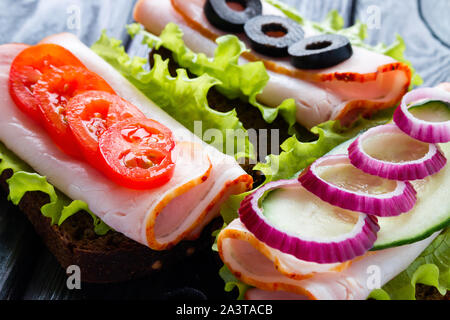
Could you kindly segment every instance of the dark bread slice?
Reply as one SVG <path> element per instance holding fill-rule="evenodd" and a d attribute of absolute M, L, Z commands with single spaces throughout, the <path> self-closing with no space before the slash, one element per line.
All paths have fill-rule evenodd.
<path fill-rule="evenodd" d="M 120 282 L 145 276 L 174 264 L 197 251 L 210 250 L 213 240 L 211 233 L 221 226 L 221 221 L 214 221 L 205 229 L 200 237 L 194 241 L 184 241 L 167 251 L 155 251 L 130 239 L 115 231 L 109 231 L 105 236 L 99 236 L 95 234 L 91 216 L 85 212 L 79 212 L 65 221 L 61 226 L 51 225 L 51 219 L 42 215 L 40 208 L 49 201 L 48 195 L 40 192 L 27 192 L 19 203 L 19 207 L 26 215 L 45 244 L 64 269 L 71 265 L 79 265 L 81 272 L 81 278 L 82 282 L 103 283 Z M 6 192 L 10 192 L 6 181 L 12 174 L 12 170 L 5 170 L 0 177 L 0 185 Z"/>

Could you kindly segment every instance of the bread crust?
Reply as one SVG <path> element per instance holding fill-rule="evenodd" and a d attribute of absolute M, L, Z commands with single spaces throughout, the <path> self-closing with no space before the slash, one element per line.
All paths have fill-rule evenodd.
<path fill-rule="evenodd" d="M 41 213 L 40 208 L 49 201 L 48 195 L 41 192 L 27 192 L 19 203 L 18 207 L 27 217 L 42 240 L 64 269 L 71 265 L 80 266 L 82 282 L 99 283 L 106 283 L 121 282 L 146 276 L 178 262 L 184 258 L 204 249 L 209 250 L 213 242 L 211 231 L 220 227 L 220 221 L 214 221 L 203 231 L 201 236 L 196 241 L 184 241 L 167 251 L 155 251 L 130 239 L 115 231 L 109 231 L 105 236 L 99 236 L 95 234 L 91 216 L 85 212 L 80 212 L 69 218 L 60 226 L 51 224 L 51 220 Z M 5 170 L 0 177 L 0 186 L 4 191 L 9 192 L 9 188 L 6 181 L 12 174 L 12 170 Z"/>

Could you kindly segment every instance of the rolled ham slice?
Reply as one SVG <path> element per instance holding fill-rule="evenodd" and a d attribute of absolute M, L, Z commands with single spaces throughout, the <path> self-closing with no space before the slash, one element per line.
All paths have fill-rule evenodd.
<path fill-rule="evenodd" d="M 351 58 L 340 64 L 330 68 L 319 70 L 299 70 L 292 66 L 286 57 L 282 59 L 265 57 L 254 52 L 245 53 L 240 63 L 259 60 L 264 62 L 270 76 L 270 80 L 263 92 L 258 96 L 258 100 L 267 105 L 275 107 L 288 98 L 294 98 L 297 106 L 297 121 L 308 128 L 331 119 L 341 119 L 344 124 L 352 123 L 360 114 L 370 115 L 379 110 L 395 106 L 407 91 L 411 80 L 411 71 L 406 64 L 400 63 L 389 57 L 358 47 L 353 47 L 354 53 Z M 169 22 L 173 22 L 180 26 L 184 33 L 184 41 L 191 50 L 212 56 L 216 47 L 214 40 L 224 33 L 211 25 L 203 13 L 203 6 L 206 0 L 141 0 L 135 5 L 134 18 L 153 34 L 159 35 L 164 28 Z M 283 15 L 279 10 L 267 3 L 263 3 L 263 14 Z M 306 36 L 314 35 L 315 30 L 306 30 Z M 242 41 L 248 42 L 244 34 L 237 34 Z"/>
<path fill-rule="evenodd" d="M 204 143 L 147 98 L 113 68 L 71 34 L 59 34 L 45 38 L 42 42 L 59 44 L 69 50 L 83 62 L 87 68 L 104 78 L 118 95 L 139 107 L 148 117 L 158 121 L 172 130 L 176 139 L 176 146 L 173 152 L 173 157 L 176 167 L 173 177 L 167 184 L 154 189 L 141 191 L 128 189 L 115 184 L 85 162 L 78 161 L 66 155 L 58 149 L 46 132 L 18 109 L 10 97 L 8 87 L 10 65 L 17 54 L 27 46 L 20 44 L 6 44 L 0 46 L 0 103 L 1 107 L 0 128 L 0 141 L 41 175 L 46 176 L 49 182 L 62 192 L 72 199 L 85 201 L 92 212 L 117 231 L 134 240 L 155 250 L 168 249 L 187 237 L 193 238 L 199 234 L 200 228 L 217 216 L 220 205 L 229 195 L 244 192 L 252 188 L 252 178 L 243 171 L 233 158 L 225 155 Z"/>
<path fill-rule="evenodd" d="M 219 252 L 223 261 L 235 276 L 242 281 L 255 287 L 247 291 L 246 298 L 253 300 L 303 300 L 307 299 L 328 300 L 359 300 L 367 298 L 376 285 L 382 286 L 408 267 L 433 240 L 437 237 L 437 233 L 425 240 L 408 245 L 374 252 L 369 252 L 364 256 L 354 260 L 343 268 L 323 270 L 330 265 L 321 265 L 299 260 L 290 264 L 289 269 L 282 270 L 280 267 L 286 259 L 285 254 L 270 248 L 271 254 L 267 254 L 267 246 L 255 238 L 237 218 L 221 232 L 218 239 Z M 370 280 L 378 271 L 379 282 Z M 310 274 L 302 279 L 299 274 Z"/>

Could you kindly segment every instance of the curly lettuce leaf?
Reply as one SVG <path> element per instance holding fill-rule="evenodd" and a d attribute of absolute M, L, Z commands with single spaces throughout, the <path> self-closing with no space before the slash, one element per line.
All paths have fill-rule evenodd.
<path fill-rule="evenodd" d="M 168 60 L 163 61 L 159 55 L 154 56 L 154 67 L 148 72 L 144 67 L 147 63 L 147 58 L 130 57 L 125 51 L 120 40 L 108 37 L 104 31 L 99 40 L 93 44 L 92 50 L 109 63 L 145 95 L 189 130 L 201 136 L 208 130 L 218 130 L 224 138 L 210 141 L 206 141 L 221 151 L 239 158 L 254 158 L 253 146 L 249 140 L 247 132 L 238 118 L 235 110 L 223 113 L 214 110 L 209 107 L 207 99 L 207 94 L 210 88 L 222 82 L 206 74 L 200 76 L 194 79 L 189 78 L 185 69 L 178 69 L 176 77 L 171 77 L 168 66 Z M 158 44 L 159 39 L 154 36 L 145 40 L 151 46 Z M 202 131 L 195 128 L 195 122 L 202 122 Z M 228 150 L 228 145 L 234 145 L 233 150 Z M 244 133 L 240 135 L 234 134 L 237 132 Z"/>
<path fill-rule="evenodd" d="M 46 178 L 36 173 L 26 164 L 16 156 L 0 142 L 0 175 L 6 170 L 12 170 L 13 174 L 7 181 L 9 188 L 9 193 L 8 198 L 13 204 L 18 205 L 25 194 L 25 193 L 39 191 L 48 195 L 50 202 L 41 207 L 41 213 L 46 217 L 51 218 L 51 225 L 56 224 L 60 225 L 69 217 L 81 211 L 85 211 L 89 213 L 93 220 L 95 234 L 104 235 L 111 229 L 102 221 L 89 210 L 88 206 L 85 202 L 78 200 L 72 201 L 58 191 L 48 182 Z"/>
<path fill-rule="evenodd" d="M 97 235 L 105 235 L 108 231 L 112 229 L 94 214 L 90 211 L 88 205 L 84 201 L 78 200 L 73 200 L 75 201 L 70 201 L 70 203 L 64 207 L 59 218 L 58 225 L 60 225 L 67 219 L 73 215 L 80 211 L 84 211 L 90 214 L 93 220 L 94 230 Z"/>
<path fill-rule="evenodd" d="M 374 290 L 369 297 L 378 300 L 416 300 L 416 284 L 422 284 L 434 287 L 438 290 L 441 295 L 445 295 L 450 288 L 450 229 L 448 228 L 443 231 L 419 257 L 404 271 L 385 285 L 382 289 Z"/>
<path fill-rule="evenodd" d="M 313 162 L 344 142 L 353 138 L 362 132 L 372 127 L 384 124 L 391 120 L 392 110 L 388 109 L 380 112 L 371 119 L 360 118 L 351 128 L 345 128 L 341 126 L 339 121 L 329 121 L 321 124 L 311 129 L 312 132 L 318 136 L 317 140 L 310 142 L 301 142 L 294 136 L 286 140 L 281 146 L 282 152 L 278 155 L 269 155 L 266 159 L 266 163 L 258 163 L 253 170 L 260 170 L 266 177 L 266 182 L 292 178 Z"/>
<path fill-rule="evenodd" d="M 396 40 L 390 45 L 380 43 L 375 46 L 370 45 L 365 42 L 368 35 L 367 30 L 367 25 L 359 21 L 358 21 L 352 26 L 345 28 L 344 20 L 337 10 L 333 10 L 329 12 L 324 21 L 319 23 L 310 21 L 303 18 L 297 10 L 287 5 L 276 0 L 263 0 L 279 9 L 285 15 L 303 26 L 317 31 L 321 33 L 339 34 L 348 37 L 352 44 L 390 57 L 409 66 L 412 72 L 411 88 L 414 86 L 419 86 L 423 84 L 423 80 L 412 66 L 412 64 L 405 56 L 406 45 L 403 39 L 400 35 L 397 35 Z"/>
<path fill-rule="evenodd" d="M 180 66 L 187 69 L 194 74 L 198 76 L 206 74 L 220 81 L 216 86 L 217 90 L 229 99 L 234 99 L 239 98 L 258 108 L 261 113 L 263 118 L 268 123 L 272 123 L 280 114 L 289 125 L 289 130 L 292 132 L 296 119 L 295 114 L 296 108 L 294 99 L 287 99 L 279 106 L 275 108 L 266 106 L 258 102 L 256 97 L 262 92 L 269 80 L 269 76 L 262 62 L 251 62 L 243 64 L 239 64 L 239 59 L 243 52 L 248 51 L 244 43 L 239 40 L 235 35 L 227 35 L 220 37 L 216 40 L 217 46 L 213 57 L 211 59 L 202 53 L 197 54 L 190 50 L 183 41 L 183 33 L 180 27 L 173 23 L 169 23 L 162 32 L 159 38 L 143 29 L 141 25 L 136 23 L 127 26 L 129 34 L 133 37 L 137 35 L 142 36 L 142 43 L 150 47 L 154 47 L 158 48 L 162 46 L 171 51 L 174 59 Z"/>
<path fill-rule="evenodd" d="M 235 277 L 231 272 L 225 264 L 219 271 L 219 273 L 220 277 L 224 280 L 225 284 L 224 290 L 227 292 L 231 292 L 235 287 L 239 289 L 238 290 L 239 294 L 237 299 L 239 300 L 243 300 L 245 298 L 245 294 L 248 289 L 252 287 L 242 282 Z"/>

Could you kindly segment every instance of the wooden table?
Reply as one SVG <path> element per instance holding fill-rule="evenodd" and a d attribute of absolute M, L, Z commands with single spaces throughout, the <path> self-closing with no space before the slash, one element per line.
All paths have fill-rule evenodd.
<path fill-rule="evenodd" d="M 24 216 L 6 200 L 6 196 L 1 193 L 0 204 L 0 299 L 155 299 L 174 298 L 207 299 L 231 299 L 235 294 L 226 294 L 222 289 L 224 285 L 217 272 L 221 265 L 217 255 L 208 250 L 201 252 L 172 269 L 163 271 L 153 277 L 123 284 L 107 285 L 82 284 L 82 290 L 67 290 L 66 285 L 66 276 L 53 257 L 43 245 Z M 383 41 L 391 44 L 398 32 L 407 42 L 406 54 L 425 81 L 425 85 L 432 86 L 444 81 L 450 81 L 450 0 L 284 0 L 289 4 L 296 7 L 307 18 L 320 21 L 332 9 L 337 9 L 343 16 L 347 25 L 351 25 L 358 19 L 370 24 L 368 41 L 373 44 Z M 102 29 L 106 29 L 109 35 L 121 39 L 131 54 L 141 54 L 146 52 L 140 44 L 130 40 L 123 25 L 132 22 L 132 9 L 136 0 L 3 0 L 0 3 L 0 43 L 16 42 L 35 43 L 45 36 L 59 32 L 67 31 L 77 34 L 86 44 L 91 45 L 99 36 Z"/>

